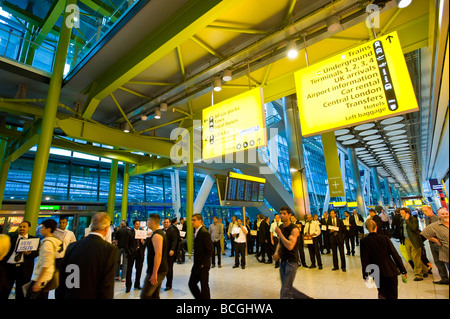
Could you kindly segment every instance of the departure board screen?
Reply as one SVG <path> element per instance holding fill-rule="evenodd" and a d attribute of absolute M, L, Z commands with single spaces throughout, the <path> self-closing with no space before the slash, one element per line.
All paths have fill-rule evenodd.
<path fill-rule="evenodd" d="M 222 206 L 238 206 L 259 207 L 263 205 L 266 179 L 257 177 L 234 173 L 230 173 L 230 176 L 216 175 L 216 180 L 220 202 Z"/>

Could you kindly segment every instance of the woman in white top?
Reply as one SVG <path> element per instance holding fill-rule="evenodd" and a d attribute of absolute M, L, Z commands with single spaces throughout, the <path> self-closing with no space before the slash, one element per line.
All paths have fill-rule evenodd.
<path fill-rule="evenodd" d="M 40 230 L 41 235 L 45 237 L 40 244 L 38 260 L 34 268 L 33 274 L 31 278 L 31 282 L 28 288 L 26 296 L 27 299 L 48 299 L 48 292 L 41 291 L 53 277 L 55 270 L 55 261 L 58 250 L 62 249 L 62 243 L 60 240 L 53 236 L 53 232 L 56 230 L 57 224 L 53 219 L 49 219 L 42 222 Z"/>

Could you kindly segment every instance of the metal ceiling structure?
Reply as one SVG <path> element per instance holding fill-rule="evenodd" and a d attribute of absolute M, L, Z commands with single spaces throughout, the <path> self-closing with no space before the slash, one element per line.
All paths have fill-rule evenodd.
<path fill-rule="evenodd" d="M 79 0 L 81 27 L 72 33 L 70 54 L 72 59 L 71 70 L 64 79 L 55 129 L 55 138 L 61 141 L 67 136 L 116 147 L 110 158 L 123 160 L 134 165 L 134 170 L 142 172 L 174 165 L 166 159 L 160 160 L 154 156 L 168 157 L 168 151 L 173 144 L 169 137 L 172 130 L 180 126 L 190 127 L 193 119 L 200 119 L 202 109 L 243 92 L 253 87 L 262 86 L 266 103 L 295 93 L 294 72 L 307 66 L 305 55 L 306 47 L 310 65 L 374 38 L 394 31 L 398 32 L 421 107 L 426 97 L 430 109 L 434 102 L 422 92 L 431 91 L 440 79 L 432 70 L 434 63 L 443 62 L 442 47 L 439 37 L 448 33 L 448 15 L 443 21 L 439 12 L 448 12 L 448 0 L 441 8 L 433 0 L 416 0 L 406 9 L 398 8 L 395 1 L 332 0 L 171 0 L 169 7 L 166 0 L 136 1 L 121 1 Z M 422 179 L 430 177 L 423 173 L 423 165 L 430 165 L 432 159 L 423 159 L 424 138 L 417 127 L 423 116 L 418 112 L 398 118 L 351 128 L 336 134 L 339 142 L 346 147 L 356 147 L 359 159 L 367 165 L 378 167 L 379 174 L 398 186 L 404 195 L 420 194 Z M 41 117 L 50 74 L 28 68 L 26 59 L 20 64 L 0 58 L 0 110 L 6 113 L 6 123 L 29 128 L 37 118 Z M 33 41 L 40 45 L 50 34 L 58 34 L 61 21 L 61 0 L 42 1 L 42 5 L 30 0 L 12 1 L 2 0 L 0 4 L 3 11 L 8 12 L 18 21 L 26 21 L 33 29 Z M 366 21 L 371 12 L 366 10 L 370 4 L 379 4 L 381 11 L 376 18 L 379 23 L 374 30 L 367 28 Z M 221 76 L 225 70 L 232 71 L 232 81 L 222 82 L 222 92 L 212 91 L 214 77 Z M 441 53 L 436 59 L 430 54 L 432 63 L 425 67 L 417 53 L 424 49 Z M 291 39 L 296 42 L 300 55 L 295 61 L 286 57 L 286 48 Z M 341 27 L 330 31 L 327 26 L 329 16 L 338 16 Z M 162 102 L 169 105 L 159 120 L 154 117 Z M 5 137 L 16 138 L 17 134 L 2 127 L 0 134 Z M 153 155 L 154 157 L 133 154 L 133 160 L 129 157 L 131 151 Z M 89 145 L 89 152 L 104 152 L 99 148 Z M 17 90 L 18 84 L 27 87 L 26 94 Z M 84 53 L 74 58 L 76 46 Z M 131 133 L 123 133 L 124 124 L 130 127 Z M 423 78 L 426 71 L 429 82 L 424 85 Z M 434 30 L 438 23 L 443 25 L 442 30 Z"/>

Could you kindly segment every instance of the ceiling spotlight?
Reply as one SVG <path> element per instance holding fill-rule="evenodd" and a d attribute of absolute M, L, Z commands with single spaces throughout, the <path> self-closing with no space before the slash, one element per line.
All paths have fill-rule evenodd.
<path fill-rule="evenodd" d="M 399 8 L 405 8 L 409 6 L 412 2 L 412 0 L 396 0 L 398 7 Z"/>
<path fill-rule="evenodd" d="M 142 115 L 140 117 L 142 121 L 146 121 L 148 118 L 148 116 L 144 114 L 140 114 Z"/>
<path fill-rule="evenodd" d="M 295 40 L 291 40 L 288 44 L 287 49 L 287 54 L 288 58 L 293 59 L 297 58 L 298 54 L 297 44 L 296 44 Z"/>
<path fill-rule="evenodd" d="M 124 123 L 123 127 L 123 131 L 126 133 L 129 133 L 130 127 L 131 126 L 127 123 Z"/>
<path fill-rule="evenodd" d="M 167 111 L 168 105 L 167 103 L 161 103 L 160 106 L 160 111 L 164 112 Z"/>
<path fill-rule="evenodd" d="M 341 29 L 341 24 L 338 16 L 334 15 L 327 18 L 326 21 L 327 27 L 329 32 L 335 32 Z"/>
<path fill-rule="evenodd" d="M 222 80 L 225 82 L 231 81 L 232 79 L 232 71 L 228 69 L 227 69 L 223 71 Z"/>
<path fill-rule="evenodd" d="M 214 91 L 218 92 L 222 90 L 222 85 L 220 77 L 216 77 L 214 80 Z"/>
<path fill-rule="evenodd" d="M 160 119 L 161 117 L 161 113 L 160 109 L 156 109 L 155 112 L 155 119 Z"/>

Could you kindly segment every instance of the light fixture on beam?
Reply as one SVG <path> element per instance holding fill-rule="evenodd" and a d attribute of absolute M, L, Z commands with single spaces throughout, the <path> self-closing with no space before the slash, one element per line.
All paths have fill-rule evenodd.
<path fill-rule="evenodd" d="M 140 116 L 140 117 L 142 121 L 146 121 L 148 118 L 149 117 L 145 114 L 143 112 Z"/>
<path fill-rule="evenodd" d="M 327 28 L 329 32 L 335 32 L 341 29 L 341 24 L 338 16 L 334 15 L 329 17 L 326 19 Z"/>
<path fill-rule="evenodd" d="M 161 117 L 161 113 L 160 109 L 156 109 L 155 112 L 155 119 L 160 119 Z"/>
<path fill-rule="evenodd" d="M 295 40 L 294 39 L 290 41 L 289 42 L 287 46 L 287 54 L 288 58 L 293 59 L 297 58 L 298 56 L 298 50 L 297 45 Z"/>
<path fill-rule="evenodd" d="M 232 80 L 232 71 L 228 69 L 227 69 L 223 71 L 222 79 L 224 82 L 228 82 Z"/>
<path fill-rule="evenodd" d="M 131 126 L 127 123 L 124 123 L 123 127 L 123 131 L 126 133 L 129 133 L 130 127 Z"/>
<path fill-rule="evenodd" d="M 398 8 L 405 8 L 409 6 L 412 2 L 412 0 L 396 0 L 396 2 L 398 6 Z"/>
<path fill-rule="evenodd" d="M 167 103 L 161 103 L 160 106 L 160 111 L 165 112 L 167 111 L 168 105 Z"/>
<path fill-rule="evenodd" d="M 215 77 L 214 82 L 214 91 L 218 92 L 222 90 L 222 86 L 221 79 L 220 77 Z"/>

